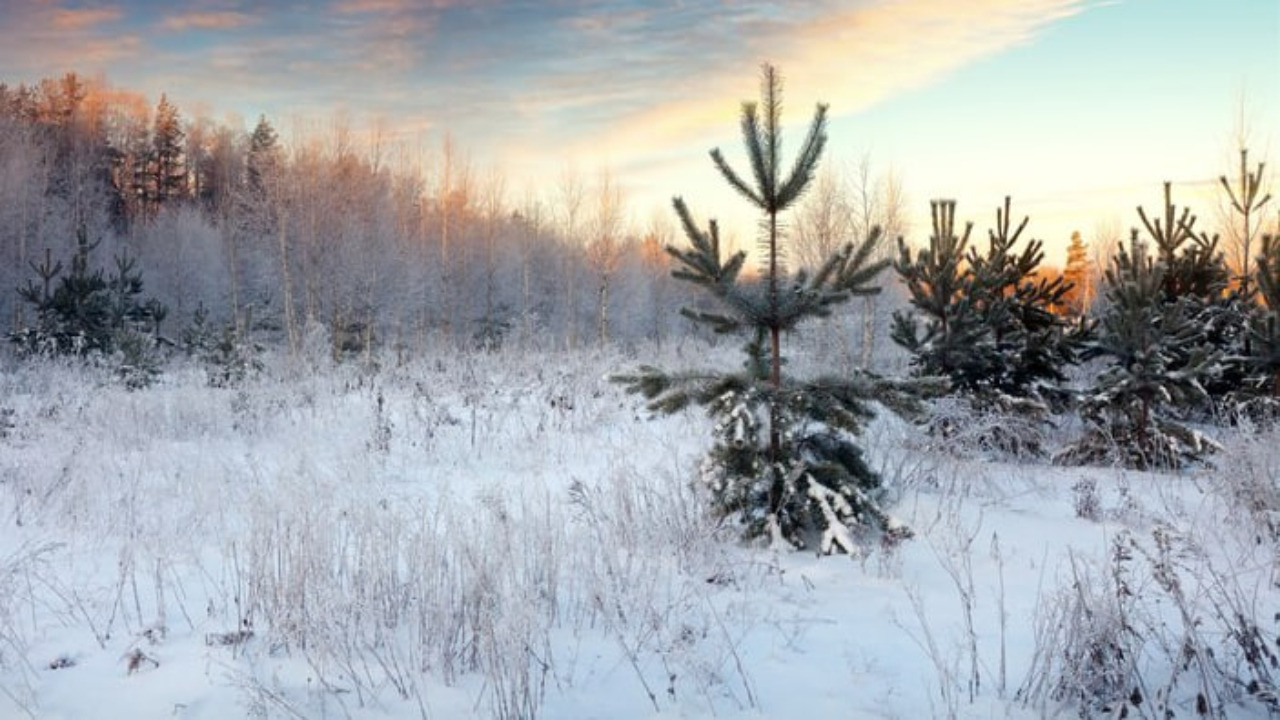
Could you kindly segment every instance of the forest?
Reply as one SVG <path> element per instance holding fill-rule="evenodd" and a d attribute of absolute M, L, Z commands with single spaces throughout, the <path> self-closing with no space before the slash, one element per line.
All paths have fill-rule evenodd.
<path fill-rule="evenodd" d="M 296 352 L 308 327 L 321 328 L 342 353 L 375 344 L 418 353 L 433 342 L 492 344 L 517 335 L 522 343 L 571 348 L 616 340 L 661 339 L 673 332 L 680 290 L 668 282 L 663 246 L 674 239 L 672 222 L 657 217 L 644 228 L 632 223 L 618 181 L 605 170 L 590 175 L 570 168 L 524 197 L 498 171 L 477 171 L 449 139 L 416 158 L 339 123 L 306 132 L 287 146 L 265 116 L 250 131 L 202 118 L 188 119 L 163 96 L 155 106 L 138 95 L 68 74 L 30 86 L 0 87 L 0 133 L 2 286 L 15 289 L 37 276 L 32 267 L 50 251 L 54 262 L 70 263 L 81 230 L 95 249 L 90 262 L 108 268 L 117 254 L 128 253 L 145 274 L 146 291 L 168 309 L 161 333 L 173 339 L 201 312 L 206 322 L 255 332 Z M 9 331 L 23 328 L 31 316 L 14 293 L 5 292 L 0 303 Z"/>

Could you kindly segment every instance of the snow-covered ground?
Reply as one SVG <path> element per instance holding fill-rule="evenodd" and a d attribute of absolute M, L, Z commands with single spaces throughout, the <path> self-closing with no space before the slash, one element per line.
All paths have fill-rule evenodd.
<path fill-rule="evenodd" d="M 1086 714 L 1121 717 L 1196 717 L 1198 699 L 1220 717 L 1262 717 L 1280 643 L 1279 434 L 1232 431 L 1217 467 L 1174 476 L 996 461 L 938 451 L 913 428 L 889 417 L 876 422 L 865 439 L 894 496 L 893 508 L 918 534 L 899 547 L 873 547 L 859 560 L 738 546 L 728 529 L 710 527 L 690 483 L 710 434 L 700 412 L 653 419 L 605 377 L 639 361 L 614 354 L 447 354 L 373 372 L 316 362 L 228 389 L 207 388 L 200 368 L 171 369 L 156 388 L 131 393 L 84 369 L 15 367 L 0 376 L 0 718 L 1027 718 Z"/>

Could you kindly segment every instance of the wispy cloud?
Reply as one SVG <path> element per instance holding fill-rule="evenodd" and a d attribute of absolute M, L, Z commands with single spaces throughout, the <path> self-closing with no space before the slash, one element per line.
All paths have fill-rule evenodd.
<path fill-rule="evenodd" d="M 407 13 L 419 11 L 436 11 L 451 8 L 482 4 L 486 0 L 339 0 L 332 5 L 333 11 L 343 14 L 378 13 Z"/>
<path fill-rule="evenodd" d="M 51 74 L 72 68 L 110 73 L 117 82 L 178 95 L 201 92 L 214 103 L 239 102 L 284 115 L 338 106 L 403 123 L 404 127 L 452 126 L 463 143 L 490 147 L 495 155 L 553 147 L 558 154 L 596 155 L 604 151 L 625 163 L 648 148 L 680 146 L 723 135 L 741 99 L 755 95 L 755 70 L 764 59 L 777 63 L 789 79 L 789 99 L 798 104 L 829 100 L 835 113 L 852 113 L 904 91 L 934 82 L 961 66 L 1027 41 L 1046 25 L 1083 9 L 1090 0 L 741 0 L 718 2 L 667 0 L 334 0 L 306 5 L 228 0 L 152 0 L 82 7 L 58 0 L 19 3 L 0 13 L 0 67 Z M 173 35 L 192 30 L 217 31 L 191 43 Z"/>
<path fill-rule="evenodd" d="M 101 7 L 99 8 L 53 8 L 50 20 L 55 29 L 66 31 L 76 31 L 95 27 L 102 24 L 119 20 L 123 14 L 119 7 Z"/>
<path fill-rule="evenodd" d="M 402 12 L 410 9 L 414 6 L 410 0 L 344 0 L 334 4 L 333 8 L 336 12 L 345 14 L 395 12 Z"/>
<path fill-rule="evenodd" d="M 244 27 L 254 23 L 257 18 L 249 13 L 237 11 L 195 11 L 171 15 L 164 19 L 162 26 L 165 30 L 179 32 L 193 29 L 204 30 L 229 30 Z"/>
<path fill-rule="evenodd" d="M 0 3 L 0 67 L 11 73 L 19 73 L 16 79 L 35 80 L 30 75 L 53 75 L 69 70 L 96 71 L 133 56 L 143 47 L 143 39 L 122 24 L 127 18 L 124 7 L 113 5 L 82 7 L 63 7 L 61 2 L 23 2 Z"/>
<path fill-rule="evenodd" d="M 758 16 L 742 19 L 756 30 L 744 38 L 742 50 L 690 72 L 674 94 L 667 89 L 652 93 L 646 108 L 602 129 L 601 136 L 620 146 L 641 144 L 666 145 L 707 137 L 724 126 L 741 99 L 754 97 L 755 80 L 749 75 L 764 60 L 776 64 L 787 78 L 788 96 L 806 104 L 820 100 L 829 102 L 835 115 L 855 113 L 896 94 L 929 84 L 972 62 L 1026 42 L 1045 26 L 1085 9 L 1086 0 L 978 0 L 960 3 L 949 0 L 896 0 L 877 3 L 861 3 L 851 8 L 833 3 L 799 21 Z"/>

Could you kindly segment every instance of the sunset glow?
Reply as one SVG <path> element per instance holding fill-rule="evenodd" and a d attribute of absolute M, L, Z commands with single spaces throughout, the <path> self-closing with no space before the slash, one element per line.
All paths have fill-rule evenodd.
<path fill-rule="evenodd" d="M 1106 2 L 1095 0 L 925 0 L 744 2 L 500 2 L 496 0 L 340 0 L 308 3 L 10 0 L 0 10 L 0 79 L 16 85 L 73 70 L 155 98 L 166 92 L 186 113 L 237 114 L 247 126 L 264 113 L 285 131 L 342 115 L 357 127 L 378 125 L 429 164 L 447 131 L 477 166 L 502 168 L 511 187 L 547 192 L 567 164 L 591 172 L 607 166 L 623 186 L 633 215 L 644 219 L 676 193 L 688 196 L 699 214 L 721 216 L 739 236 L 752 233 L 739 202 L 720 186 L 705 152 L 716 145 L 737 154 L 736 115 L 740 100 L 755 96 L 757 66 L 767 59 L 787 77 L 789 121 L 799 126 L 819 100 L 832 106 L 830 161 L 850 164 L 863 154 L 901 176 L 916 220 L 912 235 L 922 239 L 928 198 L 956 197 L 963 215 L 983 227 L 1004 193 L 1032 218 L 1031 233 L 1063 246 L 1074 228 L 1089 233 L 1099 223 L 1133 224 L 1135 204 L 1156 202 L 1161 181 L 1171 179 L 1188 200 L 1228 167 L 1241 126 L 1254 156 L 1274 158 L 1280 119 L 1280 10 L 1272 0 Z"/>

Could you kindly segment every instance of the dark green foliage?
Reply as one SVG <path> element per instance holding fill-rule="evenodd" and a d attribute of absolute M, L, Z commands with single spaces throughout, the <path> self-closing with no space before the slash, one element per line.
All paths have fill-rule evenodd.
<path fill-rule="evenodd" d="M 1164 302 L 1172 302 L 1189 297 L 1202 303 L 1209 302 L 1223 294 L 1228 285 L 1229 273 L 1221 253 L 1218 249 L 1218 237 L 1195 232 L 1196 217 L 1185 206 L 1180 213 L 1171 198 L 1171 183 L 1165 182 L 1163 188 L 1163 217 L 1150 218 L 1141 206 L 1136 209 L 1143 224 L 1155 245 L 1157 260 L 1164 268 L 1161 288 Z"/>
<path fill-rule="evenodd" d="M 895 312 L 891 338 L 913 354 L 913 368 L 917 375 L 949 377 L 955 389 L 963 389 L 978 381 L 990 371 L 991 354 L 984 346 L 989 335 L 974 307 L 972 270 L 963 265 L 973 224 L 967 222 L 961 235 L 954 229 L 955 201 L 941 200 L 931 202 L 933 232 L 928 246 L 913 257 L 904 240 L 899 238 L 899 256 L 895 268 L 907 287 L 915 313 Z M 925 318 L 922 328 L 919 317 Z"/>
<path fill-rule="evenodd" d="M 1066 379 L 1061 369 L 1078 362 L 1077 353 L 1087 333 L 1084 325 L 1073 326 L 1050 310 L 1065 303 L 1064 298 L 1071 287 L 1061 276 L 1050 279 L 1036 276 L 1044 257 L 1042 241 L 1031 239 L 1018 253 L 1015 248 L 1028 221 L 1025 216 L 1016 229 L 1010 231 L 1010 199 L 1006 197 L 1003 209 L 997 209 L 997 228 L 989 232 L 989 245 L 985 256 L 970 249 L 969 264 L 973 271 L 978 310 L 990 332 L 995 354 L 1002 359 L 990 384 L 998 393 L 1021 398 L 1037 398 L 1060 395 L 1060 385 Z"/>
<path fill-rule="evenodd" d="M 1081 402 L 1080 413 L 1087 426 L 1085 435 L 1054 459 L 1061 464 L 1118 464 L 1138 468 L 1175 468 L 1196 461 L 1217 448 L 1217 444 L 1174 420 L 1180 409 L 1204 401 L 1208 395 L 1201 381 L 1215 374 L 1222 355 L 1205 342 L 1205 332 L 1197 316 L 1200 307 L 1193 296 L 1167 300 L 1170 267 L 1148 256 L 1135 231 L 1129 250 L 1122 247 L 1105 275 L 1107 309 L 1088 354 L 1110 358 L 1111 364 L 1098 377 L 1093 388 Z"/>
<path fill-rule="evenodd" d="M 89 242 L 86 231 L 81 227 L 77 234 L 77 249 L 65 274 L 63 262 L 52 260 L 52 254 L 46 250 L 44 262 L 31 265 L 40 281 L 32 280 L 18 291 L 21 298 L 34 308 L 35 324 L 10 335 L 21 354 L 28 356 L 50 355 L 101 358 L 114 356 L 117 372 L 129 387 L 141 387 L 149 384 L 159 372 L 159 359 L 155 353 L 161 323 L 168 312 L 166 307 L 154 299 L 142 299 L 143 283 L 134 259 L 124 253 L 116 257 L 114 272 L 108 276 L 102 269 L 91 269 L 91 254 L 98 244 Z"/>
<path fill-rule="evenodd" d="M 1251 282 L 1258 303 L 1247 305 L 1250 310 L 1243 349 L 1238 360 L 1243 376 L 1238 389 L 1228 396 L 1227 403 L 1233 419 L 1246 418 L 1264 426 L 1270 426 L 1280 415 L 1280 236 L 1264 235 L 1261 239 L 1260 255 L 1254 261 Z"/>
<path fill-rule="evenodd" d="M 476 349 L 488 352 L 495 352 L 500 351 L 514 325 L 510 319 L 511 311 L 505 304 L 501 304 L 497 307 L 493 308 L 480 317 L 473 321 L 474 329 L 472 336 L 472 344 Z"/>
<path fill-rule="evenodd" d="M 811 179 L 825 143 L 826 108 L 819 106 L 801 151 L 789 176 L 781 176 L 780 139 L 780 83 L 772 67 L 764 67 L 763 114 L 755 103 L 743 103 L 742 128 L 754 182 L 746 181 L 731 168 L 718 150 L 712 152 L 713 161 L 730 184 L 762 211 L 762 279 L 755 283 L 740 278 L 747 257 L 742 251 L 724 258 L 716 221 L 701 229 L 682 198 L 673 202 L 690 246 L 666 250 L 677 261 L 673 276 L 703 288 L 716 302 L 716 308 L 681 311 L 688 317 L 719 332 L 745 336 L 743 369 L 736 372 L 671 373 L 649 365 L 613 379 L 649 399 L 653 411 L 672 413 L 697 403 L 715 419 L 714 440 L 703 472 L 717 514 L 741 524 L 745 538 L 765 537 L 801 548 L 816 541 L 822 551 L 859 552 L 858 536 L 871 531 L 896 540 L 911 534 L 880 509 L 880 479 L 868 466 L 856 441 L 878 402 L 900 413 L 920 412 L 919 394 L 937 387 L 929 383 L 892 381 L 870 373 L 805 380 L 783 375 L 780 336 L 808 319 L 829 315 L 834 305 L 879 290 L 870 283 L 887 264 L 870 260 L 880 231 L 876 229 L 858 245 L 848 244 L 812 273 L 784 271 L 778 216 L 799 198 Z"/>
<path fill-rule="evenodd" d="M 1238 182 L 1233 186 L 1224 174 L 1218 180 L 1241 224 L 1232 231 L 1237 245 L 1238 272 L 1236 279 L 1238 304 L 1247 317 L 1241 336 L 1234 338 L 1240 361 L 1236 364 L 1240 381 L 1227 386 L 1225 406 L 1231 419 L 1247 418 L 1263 426 L 1270 426 L 1280 414 L 1280 316 L 1280 240 L 1274 235 L 1262 235 L 1259 256 L 1252 256 L 1254 238 L 1258 230 L 1254 217 L 1260 216 L 1272 198 L 1264 191 L 1264 163 L 1258 163 L 1253 171 L 1249 170 L 1247 149 L 1241 149 Z"/>
<path fill-rule="evenodd" d="M 1196 217 L 1186 207 L 1179 211 L 1172 201 L 1170 184 L 1166 182 L 1163 188 L 1163 217 L 1150 218 L 1142 207 L 1137 208 L 1140 218 L 1154 245 L 1156 260 L 1164 269 L 1161 303 L 1179 303 L 1190 321 L 1203 331 L 1202 342 L 1217 351 L 1219 358 L 1212 371 L 1201 378 L 1205 391 L 1205 396 L 1177 409 L 1178 415 L 1208 419 L 1226 402 L 1233 405 L 1246 383 L 1250 317 L 1255 309 L 1255 305 L 1230 286 L 1230 273 L 1216 235 L 1210 236 L 1195 229 Z M 1194 360 L 1184 353 L 1174 359 L 1172 369 L 1177 370 Z"/>
<path fill-rule="evenodd" d="M 259 357 L 263 351 L 262 346 L 248 338 L 248 333 L 239 329 L 235 323 L 224 323 L 220 329 L 213 328 L 209 322 L 207 310 L 201 305 L 196 310 L 191 325 L 182 331 L 181 346 L 189 355 L 197 358 L 204 364 L 210 386 L 221 388 L 236 386 L 262 371 L 263 365 Z"/>
<path fill-rule="evenodd" d="M 185 197 L 187 192 L 188 173 L 184 149 L 185 135 L 178 109 L 162 94 L 155 112 L 152 140 L 153 146 L 151 156 L 155 177 L 152 185 L 153 199 L 157 206 L 161 205 L 171 200 Z"/>
<path fill-rule="evenodd" d="M 1026 217 L 1015 229 L 1010 223 L 1010 200 L 1006 197 L 984 254 L 968 244 L 973 224 L 967 223 L 961 235 L 954 228 L 955 201 L 933 201 L 933 230 L 928 247 L 915 254 L 899 238 L 899 257 L 894 266 L 907 286 L 915 312 L 896 312 L 891 337 L 914 355 L 913 364 L 916 374 L 946 376 L 956 392 L 993 401 L 1000 396 L 1052 400 L 1060 393 L 1063 366 L 1076 363 L 1083 332 L 1049 310 L 1060 303 L 1070 287 L 1061 277 L 1050 280 L 1035 276 L 1043 256 L 1041 240 L 1030 240 L 1019 252 L 1015 248 L 1027 223 Z"/>
<path fill-rule="evenodd" d="M 32 268 L 40 278 L 40 283 L 32 280 L 18 291 L 21 298 L 36 309 L 36 326 L 19 330 L 11 338 L 25 354 L 82 355 L 109 350 L 109 326 L 110 308 L 106 281 L 101 270 L 88 271 L 88 255 L 96 245 L 89 243 L 83 228 L 78 233 L 76 254 L 72 261 L 71 272 L 64 276 L 62 261 L 52 261 L 51 253 L 47 248 L 43 264 L 32 263 Z"/>
<path fill-rule="evenodd" d="M 280 162 L 277 133 L 264 115 L 260 117 L 250 137 L 247 159 L 247 179 L 249 188 L 256 196 L 267 192 L 267 186 L 278 171 Z"/>
<path fill-rule="evenodd" d="M 650 409 L 670 414 L 694 404 L 703 406 L 716 421 L 713 445 L 704 467 L 703 478 L 712 491 L 715 512 L 741 523 L 745 538 L 767 537 L 803 548 L 816 540 L 821 551 L 857 552 L 857 536 L 869 532 L 885 532 L 898 539 L 910 533 L 892 521 L 880 506 L 880 479 L 867 465 L 855 440 L 873 417 L 876 403 L 908 416 L 924 412 L 918 397 L 924 392 L 939 392 L 942 383 L 899 382 L 861 371 L 850 378 L 824 377 L 806 382 L 785 376 L 779 389 L 750 369 L 735 373 L 671 373 L 646 365 L 635 373 L 614 378 L 650 400 Z M 777 453 L 770 450 L 770 427 L 781 428 Z"/>

